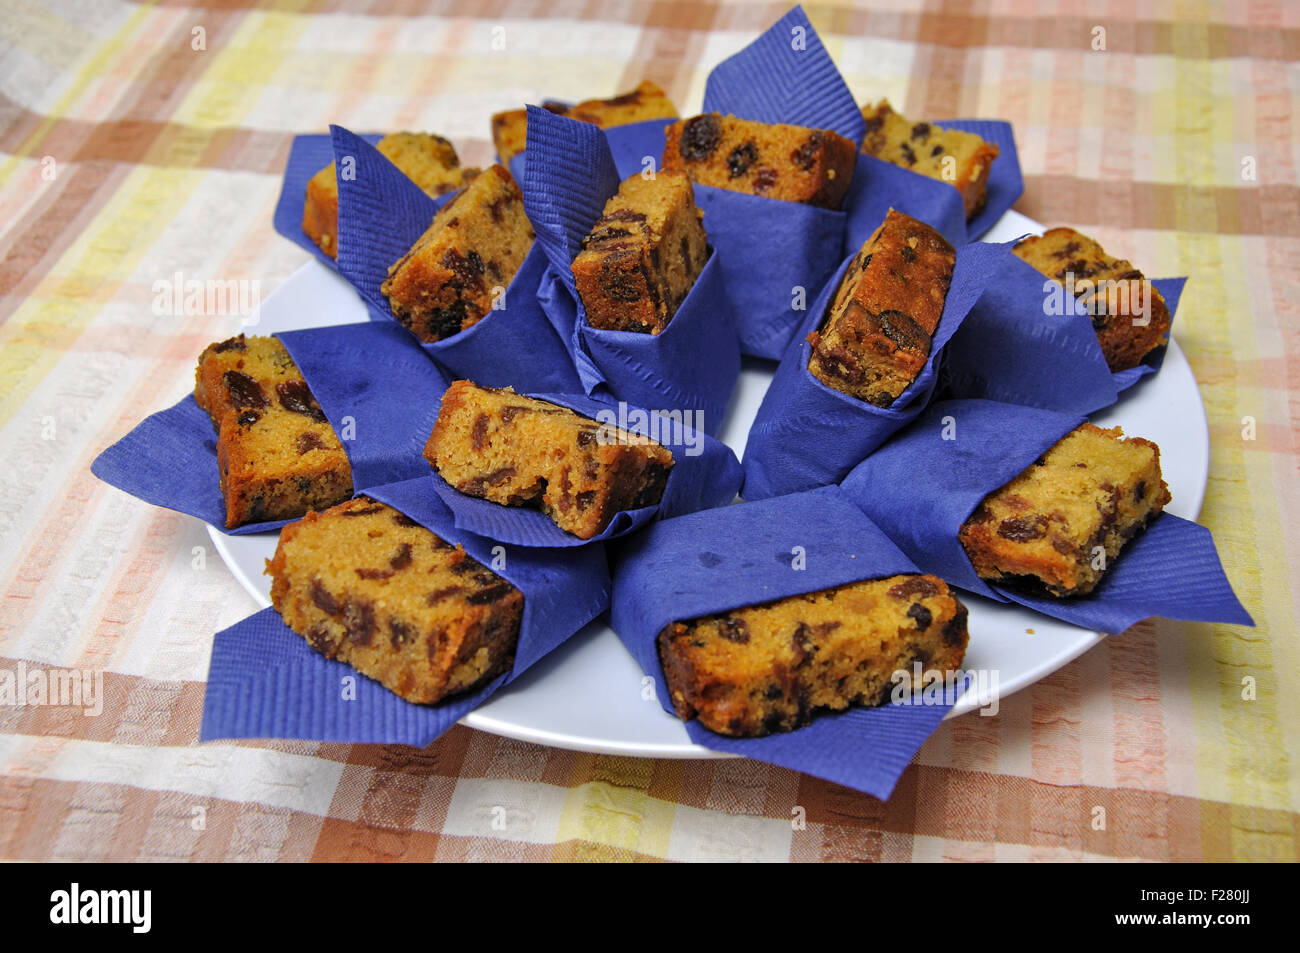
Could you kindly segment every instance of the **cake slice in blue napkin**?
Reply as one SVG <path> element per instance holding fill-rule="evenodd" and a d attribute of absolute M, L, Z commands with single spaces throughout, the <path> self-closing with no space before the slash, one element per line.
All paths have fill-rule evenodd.
<path fill-rule="evenodd" d="M 670 417 L 609 400 L 569 394 L 532 394 L 527 396 L 565 407 L 601 425 L 595 432 L 595 442 L 621 440 L 625 434 L 648 438 L 670 451 L 673 461 L 658 502 L 616 513 L 602 532 L 585 539 L 565 530 L 537 507 L 506 505 L 460 492 L 438 475 L 432 484 L 446 506 L 453 512 L 457 528 L 506 543 L 531 547 L 580 547 L 629 534 L 649 522 L 727 504 L 734 501 L 742 480 L 741 466 L 728 446 L 711 437 L 680 415 Z M 567 479 L 568 468 L 578 469 L 578 461 L 567 455 L 562 479 Z M 557 458 L 563 449 L 551 448 Z"/>
<path fill-rule="evenodd" d="M 976 241 L 989 231 L 1023 193 L 1024 187 L 1013 130 L 1008 122 L 994 120 L 935 120 L 934 125 L 975 134 L 998 147 L 999 153 L 990 165 L 984 203 L 968 220 L 961 193 L 949 182 L 927 176 L 901 165 L 866 154 L 859 154 L 852 187 L 846 201 L 848 220 L 846 241 L 850 248 L 864 241 L 887 209 L 893 207 L 930 224 L 954 243 Z M 931 125 L 917 122 L 918 127 Z"/>
<path fill-rule="evenodd" d="M 1168 346 L 1156 347 L 1137 367 L 1111 373 L 1084 303 L 1064 292 L 1062 286 L 1013 255 L 1005 263 L 949 343 L 941 375 L 940 396 L 948 398 L 979 398 L 1083 414 L 1091 413 L 1114 404 L 1120 393 L 1160 368 Z M 1163 279 L 1152 281 L 1163 297 L 1173 321 L 1185 279 Z"/>
<path fill-rule="evenodd" d="M 646 674 L 653 678 L 658 700 L 666 712 L 674 713 L 673 682 L 685 698 L 684 677 L 693 689 L 710 684 L 710 673 L 698 670 L 699 685 L 673 655 L 674 677 L 664 670 L 660 634 L 674 624 L 864 581 L 917 573 L 915 565 L 834 486 L 812 491 L 705 511 L 657 523 L 613 548 L 614 581 L 610 623 Z M 911 665 L 902 665 L 887 678 L 889 704 L 872 708 L 855 707 L 841 713 L 801 710 L 811 724 L 761 737 L 737 737 L 712 731 L 693 718 L 685 724 L 692 740 L 713 750 L 726 751 L 808 773 L 887 799 L 903 770 L 960 696 L 941 692 L 923 700 L 900 688 L 911 681 Z M 832 676 L 830 669 L 818 671 L 819 652 L 830 652 L 828 639 L 838 627 L 831 622 L 816 626 L 790 624 L 790 653 L 768 644 L 767 633 L 752 633 L 738 621 L 727 623 L 727 640 L 739 648 L 718 656 L 737 663 L 713 680 L 715 697 L 735 702 L 736 722 L 749 724 L 748 709 L 802 696 L 799 688 Z M 726 688 L 739 678 L 740 656 L 771 650 L 779 657 L 774 663 L 754 660 L 754 670 L 766 672 L 775 687 L 743 701 Z M 884 601 L 907 604 L 918 633 L 937 624 L 920 595 L 937 596 L 935 583 L 915 576 Z M 964 608 L 951 635 L 954 644 L 965 645 Z M 841 626 L 864 623 L 847 609 Z M 966 684 L 955 669 L 945 672 L 954 686 Z"/>
<path fill-rule="evenodd" d="M 446 378 L 402 329 L 387 324 L 359 323 L 278 334 L 347 454 L 355 491 L 428 473 L 421 452 L 435 421 Z M 166 410 L 153 414 L 97 457 L 91 469 L 97 477 L 147 502 L 192 515 L 232 536 L 278 530 L 284 520 L 250 523 L 228 530 L 220 485 L 215 433 L 212 421 L 190 395 Z"/>
<path fill-rule="evenodd" d="M 705 216 L 704 223 L 719 258 L 728 292 L 735 304 L 742 353 L 779 361 L 802 323 L 807 302 L 814 299 L 843 257 L 846 217 L 843 211 L 696 184 L 696 199 Z M 749 45 L 714 68 L 707 80 L 703 111 L 771 124 L 787 124 L 837 132 L 856 146 L 862 140 L 863 120 L 850 91 L 802 8 L 797 5 Z"/>
<path fill-rule="evenodd" d="M 459 531 L 425 478 L 372 489 L 366 496 L 396 509 L 404 519 L 428 529 L 446 544 L 459 545 L 478 565 L 477 572 L 490 572 L 519 590 L 523 598 L 511 668 L 505 673 L 434 704 L 413 704 L 350 666 L 315 651 L 304 636 L 289 628 L 274 608 L 268 608 L 215 636 L 204 702 L 201 739 L 276 738 L 373 743 L 428 744 L 600 614 L 608 604 L 609 581 L 602 547 L 563 552 L 517 549 Z M 378 643 L 371 658 L 395 661 L 396 682 L 417 685 L 424 675 L 418 658 L 401 652 L 402 646 L 414 640 L 428 642 L 431 654 L 441 643 L 438 631 L 413 631 L 358 595 L 354 598 L 322 590 L 314 603 L 347 624 L 348 637 L 364 647 Z M 496 583 L 481 591 L 481 605 L 501 597 L 503 585 Z M 329 637 L 315 632 L 316 642 L 329 651 Z M 433 592 L 429 599 L 454 598 L 456 593 Z M 485 638 L 509 638 L 504 629 Z M 409 550 L 401 565 L 410 564 Z"/>
<path fill-rule="evenodd" d="M 923 370 L 889 407 L 877 406 L 827 385 L 810 371 L 811 346 L 806 335 L 821 325 L 841 280 L 856 257 L 847 259 L 824 288 L 803 320 L 798 339 L 789 347 L 763 400 L 748 436 L 743 462 L 746 480 L 741 494 L 750 501 L 838 482 L 858 463 L 922 412 L 933 394 L 937 378 L 936 367 L 948 343 L 1003 262 L 1011 257 L 1008 245 L 973 243 L 956 249 L 956 262 L 940 319 Z"/>
<path fill-rule="evenodd" d="M 546 260 L 535 243 L 509 280 L 491 287 L 490 260 L 470 253 L 452 260 L 458 269 L 456 280 L 491 292 L 492 308 L 467 327 L 433 342 L 421 340 L 420 345 L 453 378 L 471 379 L 486 386 L 506 386 L 550 390 L 574 390 L 581 386 L 568 351 L 539 306 L 536 294 Z M 428 230 L 437 211 L 452 197 L 432 200 L 372 146 L 347 130 L 334 126 L 332 132 L 336 163 L 349 172 L 339 178 L 339 272 L 354 285 L 368 305 L 373 319 L 396 322 L 391 305 L 381 288 L 391 269 Z"/>
<path fill-rule="evenodd" d="M 304 230 L 304 207 L 308 182 L 321 170 L 334 162 L 334 152 L 331 136 L 327 134 L 308 134 L 294 136 L 273 218 L 273 226 L 279 234 L 310 253 L 320 262 L 332 270 L 338 270 L 335 258 L 325 253 Z M 379 134 L 365 134 L 359 137 L 371 145 L 376 144 L 383 136 Z"/>
<path fill-rule="evenodd" d="M 528 151 L 523 187 L 525 206 L 549 265 L 539 287 L 539 300 L 554 327 L 568 345 L 586 394 L 609 396 L 651 410 L 703 415 L 702 430 L 712 435 L 720 429 L 740 367 L 734 312 L 715 249 L 660 333 L 593 327 L 587 317 L 571 266 L 611 197 L 619 191 L 620 178 L 604 132 L 591 124 L 574 121 L 531 105 L 528 109 Z"/>
<path fill-rule="evenodd" d="M 998 402 L 970 399 L 936 402 L 912 424 L 856 467 L 841 484 L 843 490 L 918 566 L 968 590 L 1004 601 L 1013 601 L 1055 618 L 1101 632 L 1118 633 L 1144 618 L 1157 616 L 1183 620 L 1253 625 L 1250 617 L 1232 592 L 1208 530 L 1169 512 L 1160 512 L 1112 558 L 1092 547 L 1093 568 L 1105 571 L 1089 594 L 1051 597 L 1041 585 L 1017 585 L 980 579 L 958 535 L 962 527 L 986 498 L 1022 473 L 1083 422 L 1082 416 Z M 1031 500 L 1021 500 L 1026 516 L 1003 521 L 995 532 L 1009 541 L 1055 538 L 1050 518 L 1044 526 Z M 1114 486 L 1108 491 L 1118 506 L 1116 494 L 1134 492 L 1140 501 L 1160 491 L 1142 484 L 1133 488 Z M 1102 528 L 1109 526 L 1103 513 Z"/>

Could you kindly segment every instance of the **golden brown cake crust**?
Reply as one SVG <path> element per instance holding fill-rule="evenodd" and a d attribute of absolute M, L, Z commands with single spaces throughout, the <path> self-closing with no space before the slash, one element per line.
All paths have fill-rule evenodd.
<path fill-rule="evenodd" d="M 791 730 L 808 723 L 817 711 L 885 703 L 893 686 L 892 674 L 920 662 L 927 671 L 956 672 L 962 664 L 967 643 L 967 610 L 940 577 L 913 573 L 856 583 L 668 625 L 657 637 L 658 652 L 674 708 L 683 721 L 697 718 L 708 729 L 724 735 L 751 737 Z"/>
<path fill-rule="evenodd" d="M 284 346 L 273 337 L 246 337 L 242 335 L 206 347 L 196 367 L 195 400 L 209 414 L 217 431 L 217 451 L 220 486 L 225 501 L 227 529 L 254 522 L 298 518 L 311 509 L 327 507 L 350 497 L 353 489 L 350 467 L 345 451 Z"/>
<path fill-rule="evenodd" d="M 661 88 L 651 80 L 643 80 L 634 90 L 605 99 L 590 99 L 576 104 L 567 115 L 576 120 L 591 123 L 603 128 L 608 128 L 657 119 L 678 118 L 678 111 Z"/>
<path fill-rule="evenodd" d="M 500 301 L 532 246 L 535 235 L 525 213 L 521 191 L 505 168 L 497 164 L 487 169 L 438 211 L 428 229 L 402 258 L 393 264 L 381 287 L 395 318 L 425 342 L 435 342 L 458 333 L 485 318 Z"/>
<path fill-rule="evenodd" d="M 696 184 L 838 210 L 851 184 L 856 154 L 855 144 L 834 132 L 784 124 L 767 124 L 709 112 L 668 126 L 662 168 L 685 171 Z"/>
<path fill-rule="evenodd" d="M 998 146 L 966 131 L 945 128 L 929 122 L 912 122 L 894 111 L 886 99 L 878 103 L 864 105 L 861 111 L 867 124 L 861 152 L 951 185 L 961 194 L 967 220 L 985 206 L 987 195 L 987 183 L 992 164 L 999 154 Z"/>
<path fill-rule="evenodd" d="M 362 497 L 321 512 L 313 512 L 283 528 L 274 557 L 265 570 L 272 578 L 271 599 L 286 624 L 321 654 L 345 662 L 408 701 L 427 704 L 476 688 L 512 666 L 525 599 L 517 588 L 429 530 L 389 506 Z"/>
<path fill-rule="evenodd" d="M 1103 429 L 1085 423 L 1063 438 L 1020 475 L 984 499 L 961 528 L 959 538 L 978 576 L 991 582 L 1018 584 L 1027 581 L 1057 597 L 1085 595 L 1095 588 L 1127 542 L 1158 516 L 1172 497 L 1161 474 L 1159 446 L 1139 437 L 1124 438 L 1121 428 Z"/>
<path fill-rule="evenodd" d="M 692 185 L 684 173 L 662 171 L 650 178 L 634 175 L 623 182 L 583 242 L 582 248 L 571 267 L 589 325 L 597 328 L 658 334 L 666 328 L 707 262 L 709 252 L 701 212 L 695 204 Z"/>
<path fill-rule="evenodd" d="M 538 506 L 562 529 L 588 540 L 603 531 L 618 512 L 659 503 L 674 461 L 671 452 L 658 443 L 594 421 L 558 405 L 517 394 L 511 389 L 484 388 L 469 381 L 456 381 L 445 392 L 435 426 L 423 454 L 444 479 L 461 492 L 505 505 Z"/>
<path fill-rule="evenodd" d="M 1113 372 L 1136 367 L 1151 351 L 1165 343 L 1171 324 L 1171 317 L 1162 295 L 1129 261 L 1110 257 L 1096 241 L 1070 228 L 1058 227 L 1020 241 L 1012 250 L 1016 255 L 1044 275 L 1060 283 L 1071 281 L 1075 295 L 1088 304 L 1093 312 L 1091 320 L 1109 367 Z M 1106 282 L 1100 293 L 1094 293 L 1098 282 Z"/>
<path fill-rule="evenodd" d="M 571 107 L 552 102 L 543 103 L 543 107 L 554 113 L 607 128 L 661 118 L 677 118 L 678 112 L 661 88 L 650 80 L 644 80 L 634 90 L 605 99 L 589 99 Z M 515 109 L 494 114 L 491 119 L 492 138 L 500 161 L 506 163 L 526 147 L 527 109 Z"/>
<path fill-rule="evenodd" d="M 932 338 L 940 322 L 955 263 L 955 251 L 942 235 L 924 223 L 891 209 L 882 223 L 855 256 L 839 286 L 822 327 L 808 334 L 811 350 L 808 370 L 829 387 L 881 407 L 891 406 L 923 369 L 930 353 Z"/>

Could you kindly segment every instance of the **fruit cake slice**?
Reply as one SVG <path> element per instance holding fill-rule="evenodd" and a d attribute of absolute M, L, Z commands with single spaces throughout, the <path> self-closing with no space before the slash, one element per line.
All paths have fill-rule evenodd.
<path fill-rule="evenodd" d="M 344 662 L 412 703 L 428 704 L 477 687 L 512 666 L 525 599 L 517 588 L 470 557 L 460 545 L 453 546 L 392 507 L 362 497 L 306 517 L 283 528 L 273 560 L 267 562 L 266 573 L 272 577 L 271 600 L 286 624 L 324 656 Z"/>
<path fill-rule="evenodd" d="M 452 144 L 443 137 L 425 133 L 400 132 L 384 136 L 375 147 L 429 196 L 438 196 L 459 188 L 479 173 L 477 169 L 460 167 L 458 157 Z M 305 233 L 331 258 L 337 258 L 338 186 L 334 162 L 315 173 L 307 183 L 302 226 Z"/>
<path fill-rule="evenodd" d="M 543 107 L 555 113 L 605 128 L 662 118 L 677 118 L 678 112 L 661 88 L 647 79 L 633 90 L 607 99 L 590 99 L 571 107 L 556 102 L 543 102 Z M 524 108 L 494 114 L 491 119 L 492 137 L 500 161 L 506 163 L 526 147 L 527 112 Z"/>
<path fill-rule="evenodd" d="M 821 329 L 809 333 L 811 373 L 831 388 L 881 407 L 891 406 L 923 369 L 930 353 L 932 338 L 940 322 L 955 263 L 955 250 L 934 228 L 893 209 L 853 259 L 834 297 Z"/>
<path fill-rule="evenodd" d="M 225 500 L 227 529 L 253 522 L 298 518 L 311 509 L 327 507 L 351 497 L 353 489 L 349 460 L 340 442 L 280 340 L 269 337 L 245 338 L 242 334 L 204 349 L 196 371 L 195 400 L 211 417 L 218 433 L 217 450 L 220 486 Z"/>
<path fill-rule="evenodd" d="M 653 440 L 589 419 L 556 404 L 516 394 L 512 389 L 487 389 L 469 381 L 455 381 L 444 395 L 439 415 L 423 454 L 444 479 L 462 493 L 506 505 L 539 506 L 561 529 L 588 540 L 603 531 L 618 512 L 656 504 L 661 499 L 673 461 L 671 452 Z"/>
<path fill-rule="evenodd" d="M 1016 478 L 985 498 L 960 529 L 960 540 L 979 577 L 998 583 L 1039 583 L 1049 593 L 1060 598 L 1091 593 L 1126 544 L 1163 510 L 1172 497 L 1161 475 L 1159 446 L 1137 436 L 1124 439 L 1121 428 L 1103 429 L 1085 423 L 1066 436 Z"/>
<path fill-rule="evenodd" d="M 460 332 L 484 318 L 501 299 L 534 242 L 534 232 L 525 214 L 521 191 L 506 169 L 496 164 L 478 175 L 470 184 L 437 212 L 430 226 L 405 255 L 391 266 L 381 288 L 397 320 L 426 342 L 436 342 Z"/>
<path fill-rule="evenodd" d="M 930 575 L 908 574 L 847 585 L 671 624 L 658 635 L 657 646 L 674 709 L 683 720 L 694 718 L 713 732 L 734 736 L 760 736 L 794 729 L 808 723 L 818 710 L 844 710 L 851 705 L 878 705 L 889 701 L 895 670 L 909 670 L 918 660 L 926 671 L 956 672 L 962 664 L 967 643 L 967 611 L 941 578 Z"/>
<path fill-rule="evenodd" d="M 962 195 L 967 220 L 983 208 L 987 197 L 987 182 L 993 162 L 999 154 L 998 146 L 974 134 L 925 122 L 912 122 L 894 111 L 887 100 L 865 105 L 861 110 L 867 125 L 861 152 L 951 185 Z"/>
<path fill-rule="evenodd" d="M 1044 275 L 1061 283 L 1084 302 L 1110 369 L 1116 371 L 1138 366 L 1149 352 L 1165 343 L 1171 324 L 1170 314 L 1162 295 L 1129 261 L 1110 257 L 1096 241 L 1070 228 L 1059 227 L 1022 240 L 1012 249 L 1016 255 Z"/>
<path fill-rule="evenodd" d="M 838 210 L 851 183 L 856 153 L 854 143 L 834 132 L 784 124 L 769 124 L 716 114 L 704 114 L 667 126 L 662 168 L 685 171 L 696 184 Z"/>
<path fill-rule="evenodd" d="M 589 325 L 596 328 L 657 334 L 666 328 L 706 263 L 709 253 L 701 212 L 695 204 L 691 182 L 684 173 L 663 171 L 648 179 L 637 173 L 622 183 L 583 242 L 582 250 L 571 266 Z"/>

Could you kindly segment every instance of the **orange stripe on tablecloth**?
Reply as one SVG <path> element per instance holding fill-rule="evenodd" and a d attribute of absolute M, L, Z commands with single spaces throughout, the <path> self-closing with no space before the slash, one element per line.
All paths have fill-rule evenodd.
<path fill-rule="evenodd" d="M 989 860 L 994 843 L 1027 845 L 1042 858 L 1086 854 L 1168 861 L 1230 859 L 1233 830 L 1291 831 L 1294 844 L 1300 850 L 1300 815 L 1286 811 L 1221 804 L 1149 790 L 1115 789 L 918 765 L 909 766 L 888 803 L 815 778 L 764 766 L 738 763 L 727 770 L 771 776 L 771 787 L 795 780 L 798 789 L 783 801 L 766 790 L 759 816 L 789 820 L 792 801 L 806 810 L 807 829 L 794 831 L 793 854 L 831 860 L 908 859 L 912 836 L 948 839 L 944 856 L 962 860 Z M 502 740 L 458 727 L 423 753 L 378 746 L 349 746 L 362 756 L 345 770 L 312 853 L 315 858 L 397 859 L 481 857 L 516 859 L 531 851 L 483 837 L 442 844 L 426 831 L 441 829 L 456 779 L 477 776 L 446 752 L 469 743 L 491 748 Z M 103 790 L 122 786 L 92 784 L 80 793 L 72 782 L 48 782 L 35 777 L 63 743 L 38 744 L 0 783 L 0 855 L 20 859 L 47 859 L 51 847 L 48 832 L 74 800 L 93 805 Z M 688 762 L 698 780 L 679 799 L 688 804 L 711 796 L 722 762 Z M 247 825 L 270 824 L 280 831 L 288 811 L 243 804 Z M 596 846 L 557 846 L 554 859 L 571 859 L 581 854 L 625 857 L 631 852 Z M 569 788 L 610 777 L 595 763 L 590 770 L 573 775 Z M 220 799 L 207 803 L 209 834 L 222 821 Z M 308 849 L 287 837 L 276 849 L 286 856 Z M 653 776 L 678 768 L 680 763 L 659 761 L 646 766 Z M 1106 830 L 1092 829 L 1093 807 L 1106 809 Z M 538 748 L 541 757 L 582 760 L 588 757 Z M 294 745 L 244 742 L 242 746 L 280 748 Z M 320 745 L 318 757 L 342 747 Z M 128 787 L 123 810 L 134 810 Z M 971 809 L 975 805 L 993 805 L 993 811 Z M 52 797 L 50 784 L 57 784 L 62 793 Z M 310 753 L 312 745 L 298 745 L 299 753 Z M 224 852 L 205 859 L 229 859 Z M 420 830 L 411 830 L 418 813 Z"/>
<path fill-rule="evenodd" d="M 21 223 L 0 233 L 0 297 L 0 323 L 5 322 L 34 290 L 42 279 L 51 274 L 60 258 L 81 236 L 129 175 L 130 167 L 106 163 L 93 163 L 85 165 L 64 166 L 55 182 L 41 189 L 40 196 Z M 75 329 L 59 325 L 60 334 L 75 333 Z"/>
<path fill-rule="evenodd" d="M 1200 186 L 1138 181 L 1104 182 L 1057 172 L 1050 174 L 1025 174 L 1025 194 L 1015 205 L 1019 211 L 1047 225 L 1068 224 L 1083 228 L 1094 226 L 1234 235 L 1300 236 L 1300 189 L 1293 185 L 1244 183 L 1240 185 Z M 1052 143 L 1074 138 L 1053 125 Z M 1212 216 L 1188 214 L 1187 207 L 1213 210 Z M 1073 157 L 1066 150 L 1056 153 L 1058 160 L 1073 165 Z"/>
<path fill-rule="evenodd" d="M 117 162 L 139 163 L 152 154 L 156 160 L 178 164 L 175 142 L 197 135 L 212 138 L 211 131 L 178 133 L 165 122 L 197 78 L 214 61 L 189 49 L 189 25 L 177 22 L 168 33 L 150 68 L 127 86 L 113 106 L 123 118 L 94 123 L 20 114 L 17 124 L 22 137 L 7 130 L 0 137 L 4 149 L 18 155 L 53 155 L 59 164 L 61 177 L 69 180 L 64 188 L 52 189 L 38 216 L 27 215 L 21 231 L 5 230 L 5 259 L 0 264 L 0 295 L 14 296 L 0 301 L 0 320 L 7 318 L 42 277 L 52 272 L 61 254 L 71 245 L 113 196 L 127 172 Z M 214 43 L 232 36 L 239 18 L 218 17 L 208 31 Z"/>
<path fill-rule="evenodd" d="M 1165 764 L 1168 755 L 1163 707 L 1160 698 L 1159 662 L 1156 647 L 1156 629 L 1149 620 L 1131 627 L 1122 638 L 1109 640 L 1110 692 L 1113 711 L 1113 779 L 1116 787 L 1149 790 L 1163 790 L 1167 784 Z M 1157 836 L 1167 836 L 1168 831 L 1157 830 Z"/>
<path fill-rule="evenodd" d="M 151 45 L 149 63 L 136 73 L 129 84 L 123 85 L 118 99 L 112 103 L 113 117 L 101 123 L 58 117 L 52 121 L 5 97 L 0 102 L 10 119 L 0 136 L 0 150 L 24 156 L 52 155 L 60 162 L 73 161 L 86 149 L 86 158 L 124 154 L 134 155 L 153 146 L 167 119 L 176 111 L 198 78 L 213 62 L 214 53 L 192 51 L 190 44 L 192 24 L 178 17 L 169 29 Z M 204 24 L 211 50 L 217 51 L 232 38 L 245 14 L 223 14 L 205 10 Z M 22 112 L 12 111 L 16 105 Z"/>
<path fill-rule="evenodd" d="M 0 775 L 0 830 L 0 857 L 7 860 L 36 861 L 170 860 L 208 862 L 269 860 L 306 861 L 323 819 L 302 812 L 168 791 L 155 791 L 114 784 L 19 778 Z M 19 798 L 24 806 L 14 810 L 6 809 Z M 201 816 L 194 813 L 196 807 L 204 809 Z M 198 817 L 203 829 L 193 827 Z"/>
<path fill-rule="evenodd" d="M 942 4 L 939 11 L 895 13 L 887 9 L 869 11 L 843 6 L 805 2 L 804 8 L 820 32 L 829 35 L 916 35 L 920 42 L 957 46 L 1019 46 L 1049 50 L 1088 48 L 1096 18 L 1045 15 L 1034 17 L 970 15 L 965 4 Z M 586 21 L 620 23 L 645 21 L 648 9 L 661 16 L 703 20 L 715 29 L 761 31 L 785 13 L 791 4 L 782 2 L 753 5 L 737 3 L 666 3 L 653 0 L 638 0 L 617 6 L 588 5 L 573 14 Z M 1300 57 L 1300 30 L 1262 23 L 1266 11 L 1253 11 L 1250 25 L 1210 21 L 1207 58 L 1249 57 L 1294 60 Z M 1110 10 L 1104 20 L 1109 27 L 1106 46 L 1111 53 L 1161 54 L 1174 52 L 1179 24 L 1172 18 L 1165 20 L 1134 19 L 1127 9 Z M 520 4 L 504 0 L 464 0 L 439 6 L 439 15 L 484 20 L 552 18 L 557 14 L 552 3 Z M 268 0 L 162 0 L 160 5 L 187 9 L 252 10 L 269 7 Z M 375 0 L 365 12 L 374 17 L 421 16 L 430 13 L 426 5 L 407 0 Z M 356 11 L 340 0 L 310 0 L 300 5 L 304 16 Z"/>
<path fill-rule="evenodd" d="M 98 715 L 85 715 L 82 708 L 48 705 L 0 706 L 0 733 L 100 742 L 115 742 L 134 745 L 185 746 L 197 741 L 205 685 L 200 682 L 167 682 L 109 671 L 103 673 L 102 712 Z M 129 704 L 137 704 L 142 695 L 166 702 L 134 713 L 134 717 L 151 724 L 147 731 L 124 731 L 124 715 Z M 17 672 L 20 659 L 0 656 L 0 669 Z M 28 672 L 38 669 L 47 672 L 60 668 L 30 661 L 22 661 Z"/>
<path fill-rule="evenodd" d="M 631 89 L 643 80 L 651 80 L 661 87 L 680 113 L 687 116 L 695 106 L 686 99 L 696 69 L 700 66 L 708 30 L 715 11 L 708 8 L 689 7 L 689 12 L 680 18 L 677 6 L 656 3 L 648 11 L 629 61 L 622 74 L 620 89 Z M 700 20 L 706 17 L 708 21 L 701 25 Z"/>

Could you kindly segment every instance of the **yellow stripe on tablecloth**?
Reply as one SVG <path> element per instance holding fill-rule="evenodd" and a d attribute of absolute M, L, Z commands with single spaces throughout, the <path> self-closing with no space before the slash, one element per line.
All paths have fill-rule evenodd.
<path fill-rule="evenodd" d="M 120 57 L 121 51 L 132 34 L 145 24 L 153 12 L 144 4 L 134 10 L 115 34 L 105 40 L 78 70 L 73 81 L 33 132 L 18 148 L 15 155 L 0 163 L 0 188 L 22 167 L 21 158 L 30 154 L 62 117 L 70 111 L 70 107 L 85 93 L 92 82 L 101 78 L 108 70 L 109 65 Z"/>
<path fill-rule="evenodd" d="M 1290 824 L 1269 823 L 1260 808 L 1293 809 L 1287 741 L 1278 718 L 1274 655 L 1264 631 L 1295 631 L 1273 628 L 1273 618 L 1260 618 L 1262 633 L 1246 633 L 1234 626 L 1187 625 L 1193 644 L 1189 652 L 1201 798 L 1236 802 L 1228 812 L 1202 813 L 1202 840 L 1207 857 L 1292 859 L 1295 836 Z M 1216 369 L 1202 389 L 1208 418 L 1215 422 L 1240 418 L 1241 388 L 1256 383 L 1240 380 L 1243 352 L 1253 352 L 1255 341 L 1249 315 L 1240 304 L 1248 300 L 1241 270 L 1230 270 L 1232 264 L 1241 265 L 1243 240 L 1219 236 L 1218 208 L 1195 199 L 1197 192 L 1182 192 L 1175 216 L 1184 231 L 1177 236 L 1179 260 L 1192 277 L 1190 306 L 1180 320 L 1181 337 L 1188 339 L 1197 363 Z M 1166 113 L 1180 147 L 1165 156 L 1173 182 L 1223 184 L 1215 160 L 1216 131 L 1224 127 L 1216 126 L 1216 100 L 1206 92 L 1215 88 L 1217 66 L 1202 58 L 1208 54 L 1208 27 L 1201 21 L 1205 10 L 1198 5 L 1173 31 L 1172 108 Z M 1236 526 L 1240 501 L 1251 502 L 1246 525 L 1282 526 L 1266 455 L 1246 448 L 1244 442 L 1222 441 L 1212 448 L 1211 474 L 1202 520 L 1214 530 L 1219 523 Z M 1224 546 L 1224 560 L 1243 593 L 1277 591 L 1286 562 L 1276 538 L 1263 534 L 1270 541 Z M 1252 702 L 1242 699 L 1242 675 L 1256 677 L 1256 697 Z M 1212 652 L 1195 651 L 1197 635 L 1210 639 Z M 1270 600 L 1268 617 L 1289 611 Z M 1234 535 L 1219 533 L 1221 543 Z"/>
<path fill-rule="evenodd" d="M 603 755 L 578 757 L 574 767 L 574 779 L 588 777 L 592 779 L 570 788 L 565 800 L 557 833 L 557 857 L 573 860 L 604 859 L 631 859 L 624 855 L 634 852 L 667 858 L 675 805 L 648 794 L 657 762 L 649 759 Z M 593 850 L 591 845 L 600 845 L 611 850 Z"/>
<path fill-rule="evenodd" d="M 23 302 L 0 331 L 0 428 L 9 422 L 34 384 L 54 367 L 69 343 L 99 313 L 96 305 L 110 298 L 134 270 L 186 202 L 205 172 L 191 169 L 144 166 L 132 168 L 104 208 L 55 265 L 34 296 Z M 264 85 L 278 66 L 274 51 L 287 49 L 306 26 L 306 19 L 280 14 L 253 14 L 244 19 L 227 45 L 196 54 L 212 56 L 212 62 L 172 118 L 205 131 L 237 126 L 254 101 L 243 86 L 254 78 Z M 163 145 L 170 165 L 195 165 L 203 147 L 192 135 L 175 138 Z M 78 83 L 89 79 L 89 66 Z"/>

